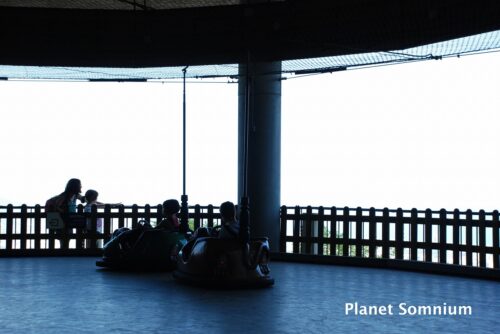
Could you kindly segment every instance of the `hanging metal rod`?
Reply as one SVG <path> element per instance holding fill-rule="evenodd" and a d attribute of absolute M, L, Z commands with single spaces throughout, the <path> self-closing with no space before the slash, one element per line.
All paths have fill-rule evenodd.
<path fill-rule="evenodd" d="M 187 68 L 190 66 L 186 66 L 182 69 L 183 75 L 183 195 L 186 195 L 186 76 Z"/>

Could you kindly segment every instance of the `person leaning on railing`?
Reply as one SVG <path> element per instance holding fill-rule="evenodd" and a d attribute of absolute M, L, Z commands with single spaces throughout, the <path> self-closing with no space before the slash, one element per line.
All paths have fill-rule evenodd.
<path fill-rule="evenodd" d="M 85 203 L 85 197 L 81 196 L 82 187 L 80 179 L 72 178 L 67 183 L 64 192 L 47 200 L 45 206 L 45 213 L 59 213 L 64 223 L 63 233 L 60 229 L 55 232 L 60 235 L 71 234 L 73 228 L 82 228 L 85 223 L 83 217 L 78 217 L 75 215 L 77 212 L 77 199 L 82 203 Z M 63 236 L 60 239 L 62 249 L 68 247 L 68 242 L 67 238 Z"/>
<path fill-rule="evenodd" d="M 78 199 L 81 203 L 85 203 L 85 197 L 81 195 L 82 187 L 80 180 L 75 178 L 68 181 L 64 192 L 47 200 L 45 207 L 45 212 L 58 212 L 62 214 L 73 213 L 77 213 L 77 201 Z"/>

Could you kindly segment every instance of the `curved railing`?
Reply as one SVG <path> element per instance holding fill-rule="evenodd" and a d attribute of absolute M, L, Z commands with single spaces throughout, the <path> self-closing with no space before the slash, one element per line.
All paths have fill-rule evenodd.
<path fill-rule="evenodd" d="M 324 207 L 282 207 L 281 209 L 281 230 L 279 252 L 274 254 L 275 258 L 296 261 L 343 264 L 417 270 L 485 277 L 500 279 L 499 211 L 487 212 L 432 210 L 403 210 Z M 81 205 L 78 214 L 88 222 L 89 228 L 74 228 L 64 232 L 48 228 L 46 214 L 41 206 L 9 206 L 0 206 L 0 256 L 100 255 L 102 244 L 108 240 L 114 230 L 120 227 L 134 228 L 143 219 L 154 225 L 162 219 L 162 206 L 145 205 L 93 207 L 91 213 L 84 213 Z M 189 208 L 189 222 L 191 229 L 219 224 L 220 218 L 217 207 L 196 205 Z M 96 230 L 99 220 L 102 225 L 102 230 Z"/>
<path fill-rule="evenodd" d="M 487 212 L 483 210 L 478 212 L 466 211 L 427 210 L 377 209 L 322 207 L 290 207 L 282 206 L 281 211 L 281 224 L 280 253 L 297 255 L 288 257 L 298 260 L 302 259 L 311 262 L 320 262 L 339 263 L 389 267 L 404 269 L 419 269 L 447 273 L 468 274 L 487 277 L 500 278 L 499 211 Z"/>

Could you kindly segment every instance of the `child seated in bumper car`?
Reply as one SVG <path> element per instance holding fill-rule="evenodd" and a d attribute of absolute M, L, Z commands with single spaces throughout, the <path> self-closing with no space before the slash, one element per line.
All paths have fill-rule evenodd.
<path fill-rule="evenodd" d="M 165 218 L 153 228 L 150 223 L 146 221 L 142 221 L 138 226 L 132 229 L 126 228 L 121 228 L 117 230 L 113 233 L 113 238 L 120 237 L 122 245 L 124 245 L 125 249 L 129 249 L 133 246 L 144 231 L 154 229 L 158 230 L 162 230 L 172 232 L 179 232 L 179 221 L 177 216 L 180 209 L 180 206 L 178 201 L 174 199 L 168 199 L 163 204 L 163 215 Z"/>
<path fill-rule="evenodd" d="M 221 225 L 216 226 L 212 228 L 202 227 L 198 228 L 194 233 L 192 239 L 196 239 L 202 237 L 215 237 L 221 239 L 238 239 L 239 235 L 239 229 L 240 229 L 238 220 L 236 218 L 236 210 L 235 206 L 232 202 L 228 201 L 221 204 L 220 208 L 221 220 Z"/>
<path fill-rule="evenodd" d="M 238 221 L 236 218 L 236 210 L 235 205 L 231 202 L 228 201 L 221 204 L 220 208 L 221 218 L 221 226 L 217 236 L 220 239 L 237 239 L 239 235 L 240 226 Z"/>
<path fill-rule="evenodd" d="M 180 207 L 177 201 L 172 199 L 164 202 L 163 207 L 163 214 L 165 218 L 154 228 L 146 221 L 131 230 L 127 228 L 122 228 L 115 231 L 112 238 L 104 247 L 103 260 L 96 263 L 98 266 L 125 269 L 156 270 L 172 270 L 176 263 L 178 250 L 186 243 L 184 234 L 178 233 L 179 227 L 179 222 L 177 216 Z"/>
<path fill-rule="evenodd" d="M 180 209 L 180 205 L 178 201 L 174 199 L 168 199 L 163 204 L 163 215 L 165 218 L 154 228 L 159 229 L 163 229 L 168 231 L 177 232 L 179 231 L 180 225 L 178 215 Z"/>

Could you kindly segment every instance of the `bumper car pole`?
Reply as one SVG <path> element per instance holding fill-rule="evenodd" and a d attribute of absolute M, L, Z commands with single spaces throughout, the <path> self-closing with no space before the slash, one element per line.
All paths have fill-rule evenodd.
<path fill-rule="evenodd" d="M 188 196 L 186 193 L 186 73 L 188 66 L 187 66 L 182 69 L 183 75 L 183 193 L 181 197 L 181 207 L 180 232 L 185 233 L 189 230 L 188 221 Z"/>
<path fill-rule="evenodd" d="M 244 134 L 243 171 L 243 194 L 241 199 L 240 218 L 240 227 L 239 236 L 242 244 L 246 246 L 250 238 L 250 216 L 248 192 L 248 152 L 250 108 L 250 94 L 251 90 L 250 67 L 250 52 L 248 52 L 247 59 L 246 73 L 245 102 Z"/>

